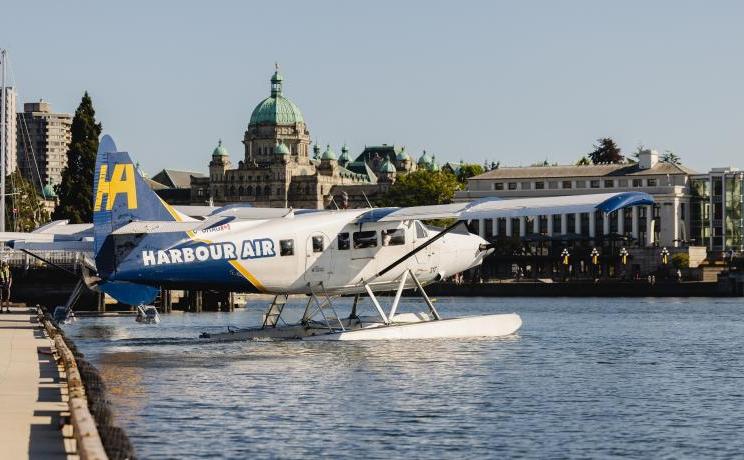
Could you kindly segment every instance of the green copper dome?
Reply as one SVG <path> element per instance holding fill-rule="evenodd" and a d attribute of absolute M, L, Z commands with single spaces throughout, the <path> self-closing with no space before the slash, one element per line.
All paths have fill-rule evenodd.
<path fill-rule="evenodd" d="M 401 161 L 410 160 L 410 157 L 405 150 L 405 147 L 403 147 L 400 152 L 399 151 L 396 157 L 398 161 Z"/>
<path fill-rule="evenodd" d="M 290 155 L 290 151 L 286 144 L 278 142 L 276 146 L 275 147 L 275 153 L 278 155 Z"/>
<path fill-rule="evenodd" d="M 229 154 L 227 150 L 222 144 L 221 138 L 218 142 L 218 146 L 214 149 L 212 155 L 213 157 L 220 156 L 229 156 Z"/>
<path fill-rule="evenodd" d="M 339 157 L 339 161 L 345 163 L 350 161 L 350 158 L 348 154 L 348 149 L 346 145 L 347 144 L 344 144 L 341 149 L 341 156 Z"/>
<path fill-rule="evenodd" d="M 331 149 L 329 144 L 326 149 L 323 153 L 321 159 L 324 160 L 336 160 L 336 154 Z"/>
<path fill-rule="evenodd" d="M 432 157 L 424 150 L 422 155 L 421 156 L 418 161 L 418 165 L 423 166 L 427 166 L 431 164 L 432 162 Z"/>
<path fill-rule="evenodd" d="M 386 160 L 381 167 L 380 170 L 381 173 L 396 173 L 396 169 L 394 165 L 388 160 Z"/>
<path fill-rule="evenodd" d="M 253 111 L 250 118 L 249 125 L 265 124 L 280 125 L 291 125 L 297 123 L 304 123 L 303 117 L 298 107 L 291 101 L 282 95 L 283 76 L 278 73 L 278 66 L 276 71 L 271 78 L 271 95 L 259 103 Z"/>

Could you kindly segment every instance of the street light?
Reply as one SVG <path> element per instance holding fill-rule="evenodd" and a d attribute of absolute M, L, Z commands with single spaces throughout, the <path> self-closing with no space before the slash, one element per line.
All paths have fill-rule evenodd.
<path fill-rule="evenodd" d="M 663 247 L 661 251 L 662 262 L 665 266 L 666 265 L 668 264 L 669 253 L 670 254 L 667 248 L 665 247 Z"/>
<path fill-rule="evenodd" d="M 564 248 L 561 254 L 562 260 L 562 264 L 568 267 L 569 263 L 570 254 L 567 248 Z"/>
<path fill-rule="evenodd" d="M 594 265 L 598 265 L 598 261 L 599 253 L 597 249 L 598 248 L 593 248 L 590 254 L 592 262 Z"/>
<path fill-rule="evenodd" d="M 619 254 L 621 257 L 622 263 L 623 265 L 627 265 L 627 259 L 629 255 L 629 254 L 626 248 L 624 247 L 620 250 Z"/>

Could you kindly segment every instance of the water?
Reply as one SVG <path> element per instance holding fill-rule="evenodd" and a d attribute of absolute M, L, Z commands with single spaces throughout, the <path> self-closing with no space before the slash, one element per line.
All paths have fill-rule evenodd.
<path fill-rule="evenodd" d="M 517 311 L 525 322 L 518 335 L 504 339 L 446 340 L 348 343 L 265 342 L 204 343 L 194 339 L 200 331 L 256 323 L 260 318 L 257 307 L 235 313 L 165 314 L 159 327 L 136 324 L 132 318 L 84 319 L 67 328 L 81 350 L 94 362 L 107 382 L 116 413 L 141 458 L 293 458 L 311 456 L 371 458 L 480 458 L 484 457 L 577 458 L 626 456 L 650 458 L 729 457 L 744 453 L 743 385 L 744 303 L 741 299 L 486 299 L 440 298 L 437 307 L 447 316 Z M 298 302 L 287 311 L 296 317 L 302 312 Z"/>

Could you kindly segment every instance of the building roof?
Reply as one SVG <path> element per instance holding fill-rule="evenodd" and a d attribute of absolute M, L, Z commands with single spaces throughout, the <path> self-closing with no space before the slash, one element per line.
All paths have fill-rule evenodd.
<path fill-rule="evenodd" d="M 335 153 L 330 147 L 330 145 L 327 145 L 326 149 L 323 153 L 321 159 L 324 160 L 336 160 L 337 158 Z"/>
<path fill-rule="evenodd" d="M 144 177 L 143 178 L 143 179 L 148 186 L 154 191 L 169 189 L 170 187 L 167 186 L 161 183 L 151 179 Z"/>
<path fill-rule="evenodd" d="M 574 165 L 516 167 L 503 167 L 489 171 L 469 179 L 470 180 L 526 179 L 581 177 L 663 175 L 667 174 L 674 175 L 683 175 L 698 174 L 694 170 L 682 165 L 677 165 L 665 162 L 658 162 L 654 167 L 647 169 L 641 169 L 637 163 L 631 164 Z"/>
<path fill-rule="evenodd" d="M 229 156 L 229 154 L 227 150 L 222 144 L 222 143 L 221 139 L 220 139 L 217 146 L 213 151 L 212 156 Z"/>
<path fill-rule="evenodd" d="M 271 79 L 271 95 L 267 98 L 261 101 L 254 109 L 250 118 L 249 125 L 265 124 L 278 125 L 292 125 L 296 123 L 304 123 L 303 117 L 298 107 L 291 101 L 282 95 L 282 87 L 283 77 L 279 74 L 277 69 Z"/>
<path fill-rule="evenodd" d="M 190 188 L 191 184 L 191 177 L 202 178 L 207 176 L 201 173 L 191 171 L 187 171 L 167 169 L 164 169 L 152 177 L 152 180 L 170 188 Z"/>

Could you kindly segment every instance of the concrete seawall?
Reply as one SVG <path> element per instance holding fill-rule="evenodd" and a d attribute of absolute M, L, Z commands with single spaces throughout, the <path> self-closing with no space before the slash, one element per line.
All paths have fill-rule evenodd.
<path fill-rule="evenodd" d="M 726 283 L 694 282 L 659 282 L 652 285 L 646 282 L 576 283 L 507 282 L 501 283 L 461 284 L 445 283 L 438 283 L 430 285 L 425 288 L 428 294 L 432 296 L 515 297 L 725 297 L 737 295 Z"/>

